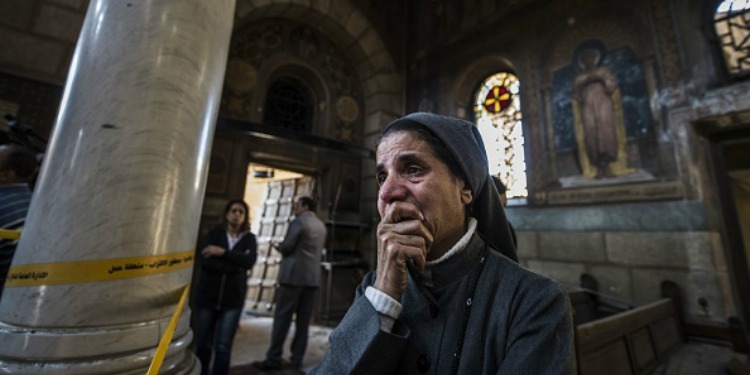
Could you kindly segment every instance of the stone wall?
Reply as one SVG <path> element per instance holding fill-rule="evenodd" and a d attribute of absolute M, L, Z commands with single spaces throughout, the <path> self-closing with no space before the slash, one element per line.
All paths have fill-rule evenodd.
<path fill-rule="evenodd" d="M 720 232 L 707 228 L 701 204 L 677 202 L 650 203 L 607 207 L 579 207 L 544 209 L 510 207 L 507 214 L 517 231 L 519 242 L 518 250 L 521 263 L 530 269 L 554 279 L 567 286 L 574 287 L 580 284 L 581 275 L 587 273 L 597 279 L 601 293 L 635 305 L 642 305 L 660 298 L 660 282 L 670 279 L 680 286 L 684 294 L 684 307 L 690 321 L 702 323 L 725 322 L 728 316 L 736 315 Z"/>

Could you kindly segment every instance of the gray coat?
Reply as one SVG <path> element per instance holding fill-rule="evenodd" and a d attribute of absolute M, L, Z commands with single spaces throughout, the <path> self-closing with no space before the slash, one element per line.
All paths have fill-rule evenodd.
<path fill-rule="evenodd" d="M 479 270 L 479 260 L 486 246 L 478 234 L 474 234 L 467 248 L 445 261 L 431 268 L 431 287 L 426 288 L 433 295 L 439 306 L 439 312 L 431 315 L 428 300 L 411 277 L 406 291 L 402 297 L 403 312 L 395 324 L 391 334 L 380 330 L 379 316 L 364 295 L 365 288 L 374 283 L 375 275 L 370 273 L 359 287 L 355 301 L 338 327 L 330 336 L 331 347 L 320 364 L 310 374 L 450 374 L 461 330 L 470 281 Z M 469 317 L 457 374 L 576 374 L 571 311 L 566 292 L 555 282 L 525 269 L 494 251 L 488 251 L 488 258 L 479 278 Z"/>
<path fill-rule="evenodd" d="M 320 286 L 321 278 L 321 258 L 326 239 L 327 231 L 322 221 L 311 211 L 305 211 L 291 222 L 283 242 L 277 246 L 282 255 L 278 280 L 279 284 L 295 286 Z"/>

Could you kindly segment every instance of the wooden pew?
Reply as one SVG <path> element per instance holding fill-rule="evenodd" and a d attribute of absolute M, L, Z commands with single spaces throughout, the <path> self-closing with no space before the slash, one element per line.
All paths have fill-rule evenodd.
<path fill-rule="evenodd" d="M 576 332 L 576 341 L 579 371 L 580 375 L 627 375 L 648 373 L 667 357 L 679 349 L 684 341 L 680 317 L 672 299 L 666 298 L 643 306 L 602 319 L 579 325 Z"/>
<path fill-rule="evenodd" d="M 604 374 L 609 375 L 632 374 L 647 374 L 677 351 L 687 342 L 703 342 L 716 343 L 732 348 L 735 352 L 750 354 L 750 345 L 741 321 L 735 317 L 730 317 L 727 324 L 701 324 L 684 322 L 682 295 L 679 285 L 669 280 L 663 281 L 660 286 L 662 299 L 644 306 L 636 307 L 601 294 L 597 292 L 597 282 L 592 276 L 583 274 L 580 289 L 569 292 L 576 325 L 576 346 L 579 374 L 584 375 Z M 740 363 L 736 359 L 726 367 L 731 374 L 738 375 L 750 372 L 750 363 Z"/>
<path fill-rule="evenodd" d="M 574 313 L 574 323 L 576 326 L 597 320 L 629 310 L 634 309 L 636 306 L 631 303 L 599 292 L 598 281 L 591 275 L 585 273 L 581 275 L 581 281 L 580 286 L 569 290 L 568 294 Z"/>
<path fill-rule="evenodd" d="M 585 290 L 572 290 L 568 292 L 569 300 L 573 309 L 574 324 L 577 326 L 594 321 L 601 318 L 598 313 L 598 301 L 595 295 Z"/>

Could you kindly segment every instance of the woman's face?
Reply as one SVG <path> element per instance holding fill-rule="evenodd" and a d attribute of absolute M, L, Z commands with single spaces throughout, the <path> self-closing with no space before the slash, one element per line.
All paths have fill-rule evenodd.
<path fill-rule="evenodd" d="M 226 214 L 226 219 L 227 223 L 231 226 L 236 227 L 240 226 L 245 220 L 246 212 L 244 206 L 238 203 L 233 203 L 230 208 Z"/>
<path fill-rule="evenodd" d="M 437 156 L 427 142 L 407 132 L 395 132 L 385 136 L 378 147 L 376 155 L 376 174 L 379 186 L 378 203 L 378 210 L 382 218 L 388 206 L 396 202 L 405 202 L 413 204 L 424 216 L 424 224 L 433 236 L 432 248 L 428 250 L 428 259 L 435 259 L 450 248 L 465 232 L 465 205 L 471 202 L 473 198 L 470 189 L 464 185 L 462 180 L 452 175 L 448 167 Z"/>

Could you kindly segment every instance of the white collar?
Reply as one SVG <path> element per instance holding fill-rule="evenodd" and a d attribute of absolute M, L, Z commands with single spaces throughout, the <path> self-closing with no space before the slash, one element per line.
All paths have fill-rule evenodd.
<path fill-rule="evenodd" d="M 471 238 L 476 230 L 477 224 L 477 220 L 471 216 L 469 219 L 469 224 L 466 233 L 462 237 L 450 250 L 443 254 L 440 258 L 430 261 L 426 261 L 426 266 L 433 266 L 442 262 L 448 259 L 455 254 L 463 250 L 468 244 Z"/>

